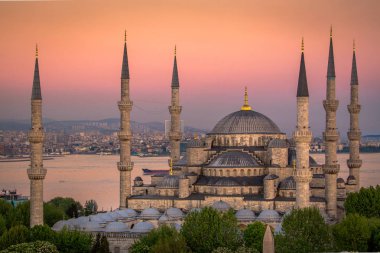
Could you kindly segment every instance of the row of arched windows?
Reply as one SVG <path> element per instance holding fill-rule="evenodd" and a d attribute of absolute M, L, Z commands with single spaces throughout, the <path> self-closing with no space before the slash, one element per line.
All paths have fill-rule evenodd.
<path fill-rule="evenodd" d="M 250 169 L 252 168 L 232 169 L 223 168 L 219 169 L 206 169 L 208 168 L 204 169 L 204 175 L 209 176 L 213 176 L 228 177 L 233 176 L 231 177 L 246 176 L 257 176 L 264 175 L 265 173 L 265 169 L 263 168 L 256 168 Z"/>

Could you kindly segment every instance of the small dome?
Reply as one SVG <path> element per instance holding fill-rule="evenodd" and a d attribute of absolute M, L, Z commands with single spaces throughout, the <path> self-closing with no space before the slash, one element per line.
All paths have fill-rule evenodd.
<path fill-rule="evenodd" d="M 73 221 L 71 223 L 75 229 L 83 229 L 85 225 L 89 220 L 89 216 L 81 216 L 75 219 L 73 219 Z"/>
<path fill-rule="evenodd" d="M 351 176 L 348 176 L 347 180 L 347 184 L 350 185 L 356 185 L 357 183 L 356 184 L 356 179 L 353 175 L 349 175 Z"/>
<path fill-rule="evenodd" d="M 159 219 L 158 221 L 161 223 L 165 223 L 165 222 L 169 221 L 169 219 L 167 215 L 165 214 L 163 214 Z"/>
<path fill-rule="evenodd" d="M 68 226 L 66 221 L 65 220 L 61 220 L 57 222 L 53 225 L 52 230 L 56 231 L 60 231 L 61 230 L 66 226 Z"/>
<path fill-rule="evenodd" d="M 273 174 L 269 174 L 265 176 L 264 179 L 265 180 L 274 180 L 279 178 L 277 175 Z"/>
<path fill-rule="evenodd" d="M 220 200 L 221 201 L 214 202 L 212 205 L 213 208 L 219 211 L 223 211 L 221 212 L 227 211 L 231 208 L 229 204 L 225 202 Z"/>
<path fill-rule="evenodd" d="M 207 167 L 225 168 L 250 167 L 261 167 L 251 154 L 245 152 L 239 151 L 228 151 L 220 154 L 213 159 Z"/>
<path fill-rule="evenodd" d="M 126 224 L 122 222 L 112 222 L 106 225 L 105 232 L 110 232 L 114 233 L 123 232 L 127 232 L 128 230 L 128 228 Z"/>
<path fill-rule="evenodd" d="M 160 219 L 158 218 L 162 215 L 161 214 L 156 208 L 147 208 L 143 210 L 140 215 L 140 218 L 148 220 L 155 220 Z"/>
<path fill-rule="evenodd" d="M 268 148 L 288 148 L 290 145 L 287 140 L 281 139 L 272 139 L 268 144 Z"/>
<path fill-rule="evenodd" d="M 203 140 L 197 139 L 193 139 L 188 142 L 187 143 L 186 147 L 189 148 L 196 148 L 203 147 L 205 146 L 205 142 Z"/>
<path fill-rule="evenodd" d="M 220 179 L 215 183 L 215 186 L 240 186 L 240 184 L 236 182 L 236 181 L 231 178 L 225 177 L 224 177 Z"/>
<path fill-rule="evenodd" d="M 136 176 L 138 177 L 135 177 L 134 181 L 143 181 L 143 180 L 140 176 Z"/>
<path fill-rule="evenodd" d="M 135 210 L 128 208 L 124 209 L 121 209 L 116 211 L 121 217 L 122 218 L 133 218 L 137 216 L 137 212 Z"/>
<path fill-rule="evenodd" d="M 238 221 L 242 221 L 246 222 L 253 221 L 255 219 L 255 215 L 253 211 L 249 209 L 241 209 L 236 212 L 235 216 Z"/>
<path fill-rule="evenodd" d="M 280 222 L 281 218 L 278 212 L 274 210 L 270 209 L 266 209 L 268 210 L 263 210 L 260 214 L 257 219 L 260 221 L 267 223 L 276 222 Z"/>
<path fill-rule="evenodd" d="M 166 210 L 166 214 L 169 218 L 174 219 L 180 219 L 184 217 L 184 213 L 178 208 L 170 207 L 172 208 L 170 208 Z"/>
<path fill-rule="evenodd" d="M 158 188 L 178 188 L 179 186 L 179 180 L 178 176 L 172 175 L 165 175 L 162 181 L 158 184 Z"/>
<path fill-rule="evenodd" d="M 210 134 L 280 134 L 281 132 L 277 125 L 270 119 L 264 115 L 258 112 L 251 110 L 241 110 L 232 113 L 226 116 L 217 123 L 213 129 Z"/>
<path fill-rule="evenodd" d="M 94 221 L 90 221 L 86 223 L 84 227 L 83 226 L 84 231 L 91 232 L 100 232 L 104 231 L 104 229 L 99 222 Z"/>
<path fill-rule="evenodd" d="M 108 212 L 109 216 L 113 218 L 114 220 L 118 220 L 116 219 L 121 218 L 121 215 L 116 211 L 111 211 L 113 212 Z"/>
<path fill-rule="evenodd" d="M 131 232 L 138 233 L 147 233 L 151 231 L 151 230 L 155 228 L 154 227 L 150 222 L 140 222 L 136 224 L 135 224 L 131 231 Z"/>
<path fill-rule="evenodd" d="M 344 185 L 345 182 L 343 178 L 337 178 L 337 180 L 336 180 L 338 184 L 341 183 L 343 183 Z"/>
<path fill-rule="evenodd" d="M 280 182 L 279 189 L 284 190 L 295 190 L 296 188 L 296 182 L 293 176 L 291 176 L 284 179 L 284 180 Z"/>
<path fill-rule="evenodd" d="M 103 223 L 106 221 L 98 214 L 94 215 L 90 215 L 89 218 L 90 221 L 99 222 Z"/>
<path fill-rule="evenodd" d="M 103 213 L 97 214 L 98 216 L 106 222 L 111 222 L 116 220 L 117 219 L 113 217 L 115 216 L 110 215 L 110 214 L 108 211 L 107 213 Z"/>

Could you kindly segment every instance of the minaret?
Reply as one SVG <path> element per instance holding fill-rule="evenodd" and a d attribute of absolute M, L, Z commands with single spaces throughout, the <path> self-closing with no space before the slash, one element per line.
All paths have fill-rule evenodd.
<path fill-rule="evenodd" d="M 169 106 L 169 111 L 171 115 L 171 126 L 169 136 L 171 152 L 171 162 L 176 163 L 180 158 L 180 142 L 182 135 L 181 130 L 180 119 L 180 115 L 182 108 L 179 104 L 179 84 L 177 64 L 176 55 L 176 48 L 175 46 L 174 58 L 174 62 L 172 78 L 171 89 L 171 106 Z"/>
<path fill-rule="evenodd" d="M 294 171 L 294 176 L 296 183 L 296 208 L 304 208 L 309 206 L 310 198 L 310 189 L 309 185 L 312 178 L 312 174 L 309 165 L 309 154 L 310 144 L 312 137 L 312 133 L 309 126 L 309 97 L 304 56 L 304 43 L 302 38 L 302 47 L 300 67 L 298 84 L 297 91 L 297 125 L 296 130 L 293 135 L 296 145 L 296 168 Z"/>
<path fill-rule="evenodd" d="M 121 100 L 117 103 L 120 111 L 120 130 L 118 133 L 120 144 L 120 162 L 117 163 L 118 169 L 120 172 L 120 208 L 127 208 L 127 199 L 131 194 L 131 172 L 133 168 L 133 162 L 131 162 L 131 140 L 132 138 L 130 122 L 130 113 L 132 109 L 133 102 L 130 100 L 129 81 L 130 80 L 129 71 L 127 50 L 126 37 L 126 33 L 125 31 L 124 50 L 121 77 Z"/>
<path fill-rule="evenodd" d="M 37 225 L 42 225 L 44 220 L 43 213 L 43 181 L 47 172 L 47 171 L 43 166 L 43 147 L 44 135 L 42 121 L 42 100 L 39 75 L 38 54 L 38 49 L 36 45 L 36 54 L 34 75 L 31 102 L 31 129 L 29 133 L 29 139 L 31 151 L 31 163 L 29 169 L 27 169 L 27 173 L 30 180 L 30 227 Z"/>
<path fill-rule="evenodd" d="M 330 32 L 330 43 L 328 64 L 327 77 L 327 86 L 326 99 L 323 103 L 326 113 L 326 125 L 325 132 L 323 133 L 325 145 L 325 164 L 323 165 L 323 169 L 325 176 L 325 187 L 326 211 L 330 218 L 337 218 L 337 182 L 336 184 L 337 177 L 340 167 L 337 160 L 337 143 L 339 136 L 336 125 L 336 113 L 339 103 L 336 99 L 335 88 L 335 72 L 333 48 L 332 35 L 332 29 Z"/>
<path fill-rule="evenodd" d="M 350 114 L 350 128 L 348 134 L 349 143 L 350 151 L 350 156 L 348 160 L 347 159 L 347 164 L 349 168 L 349 175 L 354 177 L 356 181 L 356 191 L 360 190 L 360 176 L 359 171 L 362 164 L 362 160 L 360 160 L 359 155 L 359 149 L 361 136 L 361 132 L 359 128 L 359 115 L 361 108 L 360 104 L 358 104 L 359 101 L 358 96 L 358 92 L 359 84 L 358 80 L 356 62 L 355 47 L 355 43 L 354 41 L 353 51 L 353 55 L 351 77 L 351 102 L 348 106 L 348 110 Z"/>

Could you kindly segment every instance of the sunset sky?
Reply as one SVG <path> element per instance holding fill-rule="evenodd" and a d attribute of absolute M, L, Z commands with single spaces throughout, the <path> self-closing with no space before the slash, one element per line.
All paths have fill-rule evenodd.
<path fill-rule="evenodd" d="M 248 87 L 250 105 L 256 110 L 270 117 L 284 132 L 291 133 L 296 125 L 296 90 L 300 58 L 301 37 L 305 38 L 305 59 L 309 86 L 311 126 L 314 136 L 320 136 L 324 127 L 325 113 L 322 104 L 325 94 L 330 25 L 334 26 L 333 33 L 337 89 L 337 96 L 340 101 L 338 112 L 338 127 L 342 137 L 346 136 L 349 119 L 348 109 L 353 38 L 356 42 L 361 111 L 361 127 L 363 134 L 380 133 L 380 0 L 322 0 L 318 1 L 284 0 L 273 1 L 235 0 L 196 0 L 74 1 L 0 1 L 0 8 L 0 119 L 26 119 L 30 117 L 30 101 L 34 64 L 35 44 L 38 42 L 44 117 L 59 120 L 89 119 L 94 120 L 120 116 L 116 104 L 120 94 L 120 79 L 124 34 L 126 28 L 130 71 L 131 97 L 134 103 L 131 119 L 139 122 L 162 121 L 169 118 L 170 87 L 172 70 L 174 44 L 177 48 L 181 103 L 183 107 L 182 118 L 188 126 L 210 129 L 225 115 L 239 109 L 243 102 L 244 85 Z"/>

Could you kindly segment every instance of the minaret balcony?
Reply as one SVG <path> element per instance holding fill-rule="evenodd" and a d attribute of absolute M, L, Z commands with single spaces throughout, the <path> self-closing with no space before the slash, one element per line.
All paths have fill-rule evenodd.
<path fill-rule="evenodd" d="M 324 132 L 323 133 L 324 140 L 329 142 L 333 142 L 338 141 L 339 137 L 339 132 L 335 129 L 330 129 Z"/>
<path fill-rule="evenodd" d="M 349 112 L 354 114 L 358 114 L 361 110 L 361 105 L 357 104 L 351 104 L 347 106 Z"/>
<path fill-rule="evenodd" d="M 336 112 L 339 105 L 339 101 L 337 100 L 324 100 L 323 103 L 323 105 L 326 111 L 332 112 Z"/>
<path fill-rule="evenodd" d="M 27 173 L 30 180 L 43 180 L 45 177 L 47 173 L 47 169 L 41 168 L 38 169 L 34 168 L 29 168 L 28 170 L 27 168 Z"/>
<path fill-rule="evenodd" d="M 29 133 L 29 134 L 28 138 L 30 143 L 42 143 L 44 138 L 44 132 L 40 130 L 31 130 Z"/>
<path fill-rule="evenodd" d="M 132 110 L 133 102 L 131 101 L 119 101 L 118 103 L 118 107 L 120 111 L 130 111 Z"/>
<path fill-rule="evenodd" d="M 311 182 L 312 178 L 312 174 L 310 169 L 296 169 L 293 174 L 293 175 L 295 179 L 296 183 L 307 183 Z"/>
<path fill-rule="evenodd" d="M 127 132 L 121 131 L 120 130 L 117 134 L 120 141 L 130 141 L 132 138 L 132 134 Z"/>
<path fill-rule="evenodd" d="M 322 166 L 322 167 L 324 174 L 337 174 L 340 170 L 340 165 L 338 164 L 333 164 L 327 165 L 329 164 L 325 164 L 323 165 Z"/>
<path fill-rule="evenodd" d="M 355 140 L 357 141 L 361 139 L 361 131 L 355 130 L 350 130 L 347 134 L 349 140 L 351 141 L 355 141 Z"/>
<path fill-rule="evenodd" d="M 312 138 L 312 134 L 310 130 L 306 129 L 308 130 L 297 130 L 293 133 L 293 137 L 295 142 L 308 143 L 310 143 Z"/>
<path fill-rule="evenodd" d="M 169 133 L 168 135 L 170 140 L 179 141 L 180 141 L 182 137 L 182 133 L 180 132 L 169 132 Z"/>
<path fill-rule="evenodd" d="M 358 159 L 348 159 L 347 162 L 347 166 L 351 169 L 356 168 L 360 168 L 362 165 L 362 160 Z"/>
<path fill-rule="evenodd" d="M 132 171 L 134 164 L 133 162 L 118 162 L 117 165 L 119 171 Z"/>
<path fill-rule="evenodd" d="M 177 114 L 181 113 L 182 109 L 182 106 L 178 106 L 172 105 L 173 106 L 169 106 L 169 112 L 172 113 L 179 113 Z"/>

